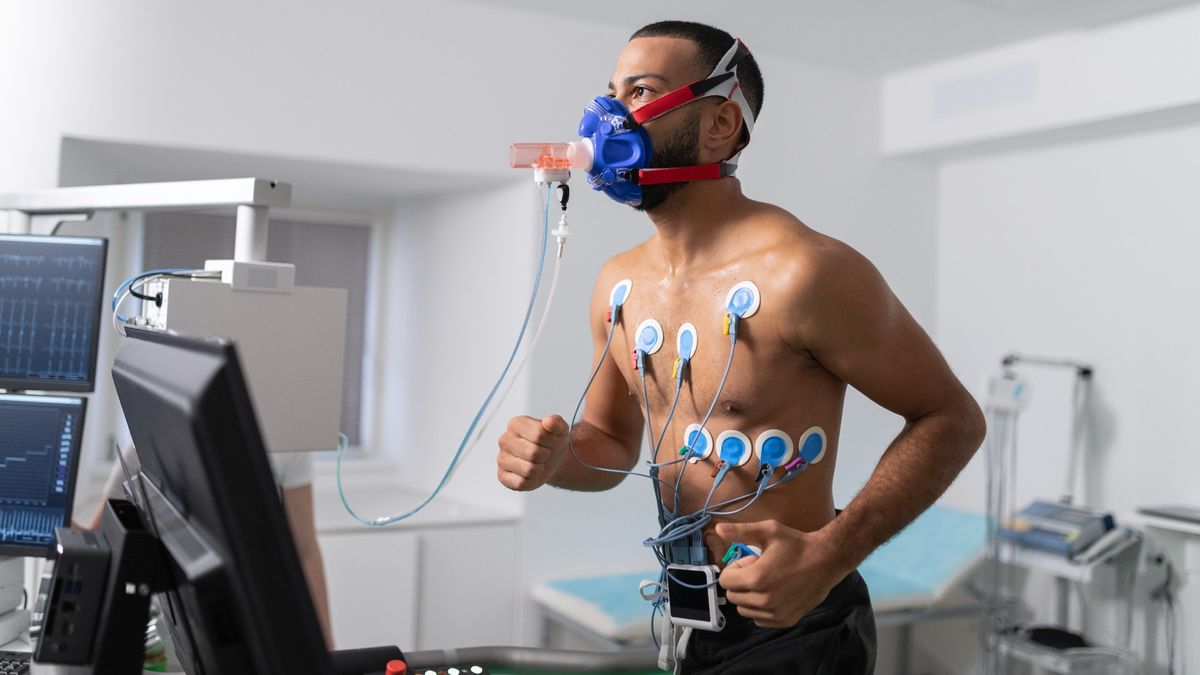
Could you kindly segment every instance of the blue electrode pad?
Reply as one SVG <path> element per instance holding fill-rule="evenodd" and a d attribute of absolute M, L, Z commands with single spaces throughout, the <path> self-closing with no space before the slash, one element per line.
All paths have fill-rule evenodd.
<path fill-rule="evenodd" d="M 716 443 L 719 458 L 731 466 L 743 466 L 749 461 L 752 447 L 749 438 L 744 434 L 735 430 L 728 430 L 721 433 L 718 437 Z"/>
<path fill-rule="evenodd" d="M 679 329 L 677 336 L 677 348 L 678 356 L 685 361 L 689 360 L 695 355 L 698 339 L 698 333 L 694 325 L 690 323 L 684 323 Z"/>
<path fill-rule="evenodd" d="M 713 445 L 711 436 L 709 432 L 698 424 L 691 424 L 686 428 L 684 436 L 686 444 L 692 450 L 689 461 L 694 463 L 708 457 L 712 452 Z"/>
<path fill-rule="evenodd" d="M 794 453 L 794 449 L 791 438 L 783 431 L 775 429 L 762 432 L 755 441 L 755 452 L 761 465 L 767 465 L 778 468 L 790 461 Z"/>
<path fill-rule="evenodd" d="M 749 318 L 759 310 L 761 298 L 758 288 L 753 282 L 744 281 L 737 284 L 728 292 L 726 300 L 726 310 L 741 319 Z"/>
<path fill-rule="evenodd" d="M 635 344 L 637 350 L 646 354 L 654 354 L 660 350 L 664 342 L 662 326 L 655 319 L 646 319 L 638 325 L 635 336 Z"/>
<path fill-rule="evenodd" d="M 631 279 L 623 279 L 614 286 L 610 293 L 609 307 L 621 307 L 628 298 L 632 285 Z"/>
<path fill-rule="evenodd" d="M 799 456 L 804 459 L 807 464 L 814 464 L 820 462 L 825 453 L 827 442 L 826 435 L 822 428 L 815 426 L 804 432 L 797 443 Z"/>

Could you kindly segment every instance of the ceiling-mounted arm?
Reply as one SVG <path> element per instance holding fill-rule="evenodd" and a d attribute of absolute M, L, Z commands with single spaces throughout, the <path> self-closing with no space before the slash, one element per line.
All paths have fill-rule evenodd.
<path fill-rule="evenodd" d="M 270 207 L 288 207 L 291 201 L 291 187 L 288 183 L 256 178 L 230 179 L 75 187 L 51 189 L 0 195 L 0 209 L 11 212 L 10 221 L 21 234 L 52 234 L 61 222 L 89 220 L 96 211 L 115 210 L 145 211 L 208 208 L 237 206 L 237 223 L 234 260 L 241 262 L 264 262 L 266 257 L 269 211 Z"/>

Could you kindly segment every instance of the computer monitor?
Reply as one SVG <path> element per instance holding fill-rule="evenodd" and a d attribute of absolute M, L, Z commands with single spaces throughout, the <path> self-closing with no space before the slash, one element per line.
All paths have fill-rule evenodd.
<path fill-rule="evenodd" d="M 182 666 L 192 675 L 224 673 L 312 675 L 331 673 L 331 663 L 275 483 L 235 348 L 227 340 L 177 337 L 160 332 L 131 328 L 111 372 L 141 465 L 131 495 L 167 553 L 171 590 L 159 597 Z"/>
<path fill-rule="evenodd" d="M 0 394 L 0 555 L 42 557 L 52 556 L 55 545 L 54 529 L 70 523 L 86 402 L 84 398 L 41 395 Z"/>
<path fill-rule="evenodd" d="M 107 246 L 107 240 L 100 238 L 12 235 L 0 235 L 0 389 L 72 392 L 91 392 L 94 388 L 99 328 Z"/>

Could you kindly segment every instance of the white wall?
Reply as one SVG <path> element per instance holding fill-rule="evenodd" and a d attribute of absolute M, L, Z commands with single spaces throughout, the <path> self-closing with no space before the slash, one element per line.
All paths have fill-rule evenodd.
<path fill-rule="evenodd" d="M 1144 503 L 1194 500 L 1200 457 L 1186 449 L 1200 444 L 1200 431 L 1188 423 L 1200 403 L 1200 393 L 1190 382 L 1200 375 L 1200 358 L 1191 347 L 1200 333 L 1200 316 L 1189 307 L 1189 296 L 1200 287 L 1191 258 L 1200 241 L 1197 216 L 1200 211 L 1200 126 L 1188 126 L 945 163 L 940 173 L 939 336 L 951 361 L 978 383 L 994 369 L 1005 350 L 1077 357 L 1094 363 L 1098 434 L 1095 454 L 1088 458 L 1088 501 L 1121 510 Z M 1033 456 L 1019 482 L 1018 501 L 1059 492 L 1057 480 L 1065 470 L 1069 376 L 1031 370 L 1036 399 L 1022 421 L 1022 437 Z M 954 495 L 964 503 L 976 497 L 962 486 Z"/>
<path fill-rule="evenodd" d="M 14 93 L 0 114 L 0 183 L 7 190 L 53 186 L 57 179 L 58 144 L 63 133 L 275 155 L 437 170 L 502 170 L 506 142 L 513 138 L 535 138 L 555 129 L 571 132 L 579 102 L 598 85 L 576 77 L 580 58 L 621 32 L 538 15 L 538 30 L 572 35 L 571 54 L 548 54 L 544 42 L 520 38 L 532 30 L 529 18 L 497 7 L 455 2 L 396 4 L 353 1 L 347 3 L 219 2 L 196 6 L 122 0 L 99 6 L 78 6 L 71 2 L 6 3 L 0 11 L 1 48 L 0 79 Z"/>
<path fill-rule="evenodd" d="M 887 76 L 884 83 L 883 147 L 888 154 L 925 152 L 1142 115 L 1165 113 L 1200 105 L 1200 9 L 1194 5 L 1126 21 L 1090 26 L 977 53 Z"/>
<path fill-rule="evenodd" d="M 513 184 L 458 197 L 419 199 L 401 203 L 389 233 L 385 285 L 389 293 L 382 329 L 390 356 L 381 363 L 384 386 L 378 405 L 377 448 L 397 462 L 402 481 L 425 493 L 438 483 L 474 415 L 485 400 L 508 359 L 522 321 L 534 275 L 535 243 L 540 243 L 542 225 L 541 210 L 533 185 L 513 178 Z M 520 496 L 500 486 L 495 476 L 495 440 L 511 416 L 528 410 L 528 377 L 522 377 L 495 415 L 495 420 L 448 486 L 445 494 L 467 502 L 515 511 L 521 508 Z M 540 313 L 534 311 L 527 334 L 531 341 Z M 549 287 L 549 270 L 541 288 Z"/>

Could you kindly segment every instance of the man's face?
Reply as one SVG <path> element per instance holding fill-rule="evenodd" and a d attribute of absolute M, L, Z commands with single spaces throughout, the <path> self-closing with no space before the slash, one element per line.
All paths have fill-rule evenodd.
<path fill-rule="evenodd" d="M 621 101 L 631 111 L 682 86 L 692 83 L 707 74 L 697 72 L 697 47 L 692 41 L 679 38 L 653 37 L 632 39 L 621 52 L 614 75 L 609 84 L 609 95 Z M 690 166 L 700 163 L 698 145 L 702 102 L 695 102 L 672 111 L 646 124 L 645 129 L 650 136 L 653 149 L 652 168 Z M 684 187 L 685 183 L 642 186 L 643 199 L 637 210 L 651 211 L 662 204 L 672 195 Z"/>

